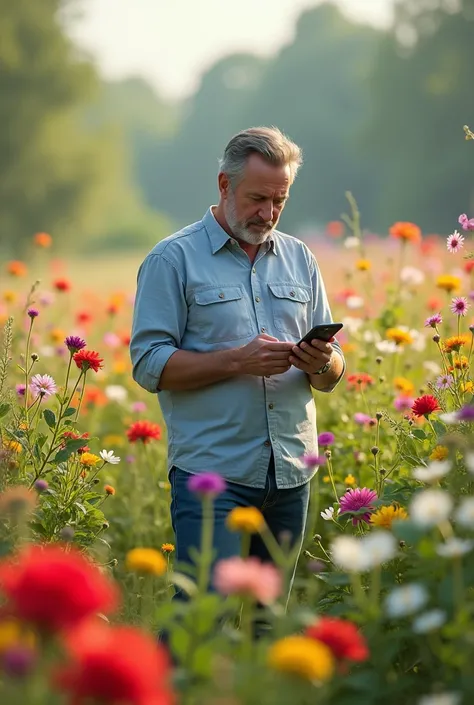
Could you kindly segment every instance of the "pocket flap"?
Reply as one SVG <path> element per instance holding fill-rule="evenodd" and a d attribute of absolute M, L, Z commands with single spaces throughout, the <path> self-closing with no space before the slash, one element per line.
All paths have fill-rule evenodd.
<path fill-rule="evenodd" d="M 286 299 L 302 303 L 308 303 L 310 300 L 310 295 L 309 291 L 306 287 L 289 284 L 269 284 L 268 285 L 273 295 L 278 298 Z"/>
<path fill-rule="evenodd" d="M 194 294 L 195 302 L 200 305 L 205 305 L 242 299 L 242 292 L 240 287 L 232 287 L 224 286 L 219 288 L 215 288 L 196 291 Z"/>

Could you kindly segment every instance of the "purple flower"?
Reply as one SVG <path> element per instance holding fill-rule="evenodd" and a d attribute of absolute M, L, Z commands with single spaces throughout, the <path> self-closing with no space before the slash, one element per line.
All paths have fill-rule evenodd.
<path fill-rule="evenodd" d="M 24 396 L 25 394 L 26 388 L 25 384 L 17 384 L 16 387 L 16 392 L 18 396 Z"/>
<path fill-rule="evenodd" d="M 470 405 L 466 405 L 460 409 L 457 413 L 457 417 L 458 421 L 465 421 L 470 422 L 474 421 L 474 406 Z"/>
<path fill-rule="evenodd" d="M 434 328 L 438 325 L 442 323 L 442 318 L 441 313 L 438 313 L 431 316 L 425 320 L 424 326 L 426 327 L 430 327 Z"/>
<path fill-rule="evenodd" d="M 318 444 L 322 446 L 329 446 L 333 444 L 335 440 L 335 437 L 333 433 L 329 432 L 324 432 L 318 435 Z"/>
<path fill-rule="evenodd" d="M 211 472 L 204 472 L 196 475 L 191 475 L 187 483 L 187 486 L 190 492 L 201 495 L 203 497 L 208 497 L 212 498 L 222 493 L 226 487 L 226 483 L 222 476 L 217 473 Z"/>
<path fill-rule="evenodd" d="M 340 498 L 340 514 L 347 513 L 354 513 L 364 508 L 369 509 L 366 513 L 353 517 L 352 523 L 355 527 L 361 521 L 369 523 L 371 512 L 375 510 L 375 506 L 372 504 L 377 498 L 377 493 L 374 491 L 367 488 L 353 488 L 355 489 L 350 489 Z"/>
<path fill-rule="evenodd" d="M 3 653 L 2 664 L 4 670 L 10 677 L 22 677 L 29 673 L 34 665 L 36 658 L 35 652 L 31 648 L 23 646 L 12 646 Z"/>
<path fill-rule="evenodd" d="M 465 316 L 469 307 L 469 303 L 465 297 L 455 297 L 452 301 L 450 308 L 451 312 L 457 315 L 461 316 Z"/>
<path fill-rule="evenodd" d="M 445 375 L 441 375 L 437 377 L 436 381 L 436 385 L 438 389 L 449 389 L 454 383 L 454 378 L 451 374 L 447 374 Z"/>
<path fill-rule="evenodd" d="M 301 457 L 302 462 L 309 468 L 319 467 L 325 464 L 327 459 L 323 456 L 313 453 L 309 453 Z"/>
<path fill-rule="evenodd" d="M 41 492 L 45 491 L 48 487 L 49 486 L 47 481 L 43 479 L 39 479 L 35 481 L 34 485 L 35 489 L 39 492 Z"/>
<path fill-rule="evenodd" d="M 127 455 L 125 459 L 127 463 L 131 464 L 132 463 L 135 461 L 135 457 L 132 455 Z"/>
<path fill-rule="evenodd" d="M 55 298 L 54 294 L 51 292 L 43 292 L 40 296 L 39 298 L 40 302 L 43 306 L 47 306 L 52 304 L 54 302 Z"/>
<path fill-rule="evenodd" d="M 67 347 L 71 353 L 75 353 L 82 349 L 86 347 L 86 342 L 79 336 L 72 335 L 65 338 L 64 342 Z"/>
<path fill-rule="evenodd" d="M 414 402 L 414 398 L 403 395 L 401 395 L 394 400 L 394 408 L 398 411 L 403 411 L 411 409 Z"/>
<path fill-rule="evenodd" d="M 33 308 L 29 308 L 27 312 L 28 316 L 32 319 L 37 318 L 35 317 L 39 316 L 39 312 L 38 310 Z"/>
<path fill-rule="evenodd" d="M 34 398 L 41 397 L 48 397 L 56 393 L 57 389 L 56 384 L 54 380 L 51 376 L 46 374 L 45 375 L 35 374 L 31 379 L 29 388 Z"/>
<path fill-rule="evenodd" d="M 369 424 L 371 422 L 372 418 L 368 415 L 364 413 L 360 412 L 356 412 L 353 417 L 353 419 L 356 424 L 363 425 Z"/>

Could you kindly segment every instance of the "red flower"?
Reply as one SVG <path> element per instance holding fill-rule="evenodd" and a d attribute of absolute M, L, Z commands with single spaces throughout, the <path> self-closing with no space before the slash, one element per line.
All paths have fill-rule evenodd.
<path fill-rule="evenodd" d="M 76 440 L 79 439 L 88 439 L 90 434 L 86 432 L 80 435 L 72 431 L 67 431 L 63 433 L 63 438 Z M 76 451 L 79 455 L 90 450 L 90 448 L 86 445 L 81 447 Z M 62 447 L 66 446 L 65 442 Z"/>
<path fill-rule="evenodd" d="M 69 280 L 64 278 L 57 278 L 53 283 L 54 288 L 58 291 L 66 292 L 70 290 L 71 288 L 71 284 Z"/>
<path fill-rule="evenodd" d="M 374 378 L 369 375 L 370 374 L 364 373 L 355 373 L 357 374 L 352 374 L 347 377 L 347 382 L 349 387 L 354 388 L 364 388 L 370 386 L 374 384 Z"/>
<path fill-rule="evenodd" d="M 336 618 L 322 617 L 313 625 L 307 628 L 305 633 L 307 637 L 320 641 L 328 646 L 331 650 L 336 658 L 340 660 L 363 661 L 369 657 L 369 652 L 365 638 L 363 636 L 352 622 Z"/>
<path fill-rule="evenodd" d="M 161 436 L 161 429 L 159 425 L 145 420 L 140 420 L 131 424 L 127 431 L 127 436 L 130 442 L 135 442 L 140 440 L 144 443 L 148 443 L 152 439 L 160 440 Z"/>
<path fill-rule="evenodd" d="M 437 297 L 430 297 L 427 302 L 427 309 L 430 311 L 439 311 L 442 307 L 443 303 L 442 300 Z"/>
<path fill-rule="evenodd" d="M 414 414 L 419 417 L 426 416 L 440 409 L 437 399 L 431 395 L 426 395 L 416 398 L 411 408 L 411 409 Z"/>
<path fill-rule="evenodd" d="M 474 272 L 474 259 L 469 259 L 471 260 L 467 260 L 464 264 L 464 271 L 468 274 L 470 274 Z"/>
<path fill-rule="evenodd" d="M 71 656 L 71 661 L 60 671 L 56 680 L 56 686 L 71 693 L 75 704 L 80 705 L 91 702 L 109 703 L 115 705 L 120 702 L 129 705 L 172 705 L 175 701 L 169 682 L 170 664 L 166 650 L 150 636 L 132 627 L 107 627 L 103 625 L 87 623 L 67 637 L 66 644 Z"/>
<path fill-rule="evenodd" d="M 111 582 L 90 562 L 78 552 L 74 550 L 64 551 L 59 545 L 48 545 L 41 547 L 36 545 L 22 550 L 16 557 L 15 562 L 5 560 L 0 563 L 0 589 L 7 598 L 16 617 L 50 631 L 64 630 L 77 626 L 81 621 L 94 615 L 98 612 L 110 612 L 118 605 L 118 592 L 116 586 Z"/>
<path fill-rule="evenodd" d="M 92 319 L 92 315 L 88 312 L 84 311 L 81 311 L 76 314 L 76 321 L 80 324 L 89 323 Z"/>
<path fill-rule="evenodd" d="M 334 238 L 339 238 L 344 234 L 345 228 L 344 224 L 340 221 L 329 221 L 326 226 L 326 230 L 327 234 Z"/>
<path fill-rule="evenodd" d="M 78 368 L 85 372 L 90 368 L 96 372 L 103 367 L 103 358 L 100 358 L 98 353 L 94 351 L 84 350 L 80 350 L 73 355 L 73 358 Z"/>

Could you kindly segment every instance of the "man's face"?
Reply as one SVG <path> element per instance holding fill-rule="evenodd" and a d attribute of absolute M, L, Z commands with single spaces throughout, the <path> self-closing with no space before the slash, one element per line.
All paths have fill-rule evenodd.
<path fill-rule="evenodd" d="M 291 183 L 291 172 L 289 166 L 281 167 L 274 166 L 268 163 L 256 153 L 248 158 L 243 177 L 233 190 L 226 176 L 221 174 L 220 183 L 224 209 L 224 214 L 230 229 L 236 238 L 253 245 L 260 245 L 268 239 L 275 228 L 289 196 L 289 190 Z"/>

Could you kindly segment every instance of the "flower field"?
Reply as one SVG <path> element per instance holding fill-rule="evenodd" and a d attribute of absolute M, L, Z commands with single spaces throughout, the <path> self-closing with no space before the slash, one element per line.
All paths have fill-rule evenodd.
<path fill-rule="evenodd" d="M 6 262 L 1 275 L 0 438 L 0 690 L 2 703 L 156 705 L 307 705 L 315 703 L 338 705 L 456 705 L 473 702 L 474 682 L 470 669 L 474 654 L 474 259 L 469 257 L 474 219 L 462 214 L 449 236 L 422 235 L 416 224 L 397 222 L 384 237 L 362 232 L 355 203 L 350 197 L 351 210 L 343 222 L 328 224 L 326 242 L 314 246 L 326 282 L 334 320 L 345 324 L 338 338 L 346 355 L 347 375 L 332 395 L 317 395 L 320 455 L 304 461 L 319 468 L 312 486 L 309 522 L 288 608 L 283 597 L 291 574 L 292 554 L 272 538 L 258 510 L 235 510 L 228 517 L 229 529 L 248 535 L 259 532 L 274 557 L 276 568 L 243 556 L 213 565 L 208 545 L 213 516 L 203 527 L 202 548 L 193 575 L 174 564 L 165 432 L 156 400 L 133 383 L 128 351 L 136 269 L 130 265 L 126 276 L 108 276 L 53 257 L 54 244 L 46 232 L 35 235 L 30 262 Z M 191 486 L 208 510 L 225 481 L 213 475 L 194 478 Z M 254 638 L 254 620 L 271 625 L 259 639 Z M 170 600 L 177 586 L 189 596 L 187 601 Z M 174 658 L 156 637 L 164 631 Z"/>

